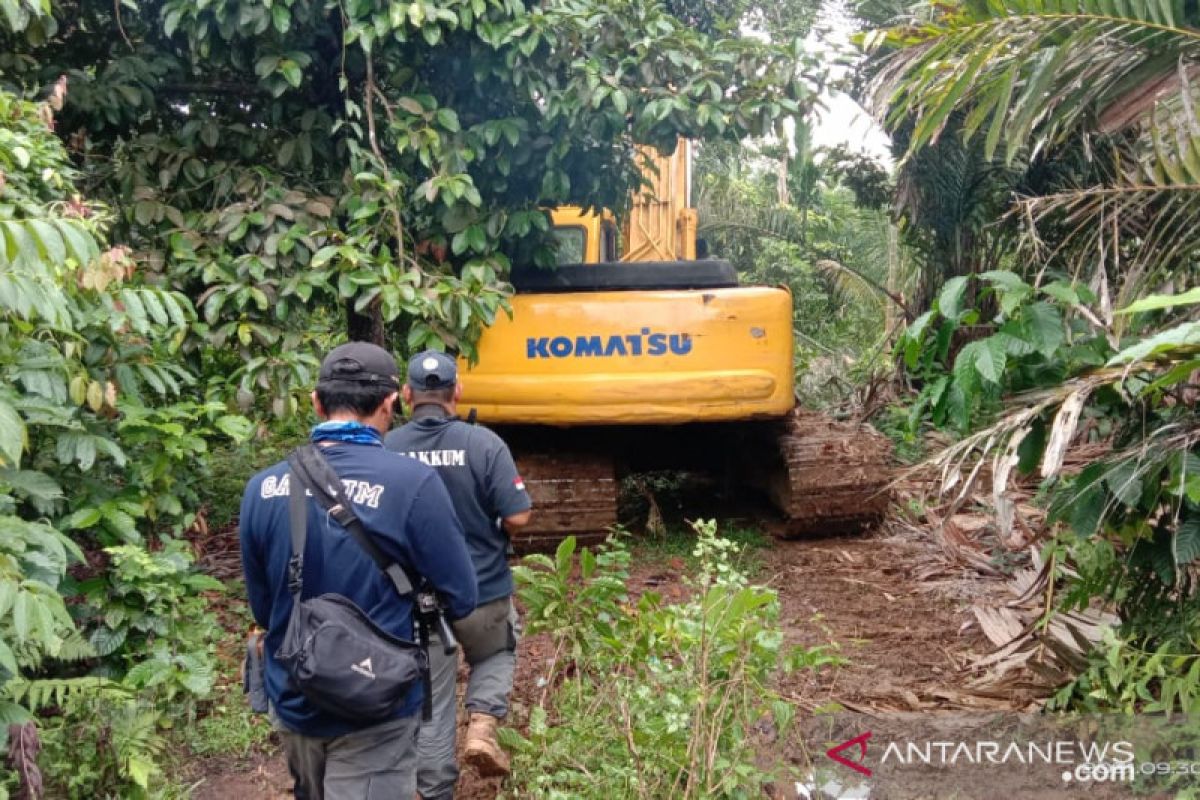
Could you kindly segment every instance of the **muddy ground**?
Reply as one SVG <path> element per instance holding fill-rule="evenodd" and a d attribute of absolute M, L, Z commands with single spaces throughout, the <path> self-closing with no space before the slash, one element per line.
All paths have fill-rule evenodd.
<path fill-rule="evenodd" d="M 991 649 L 969 610 L 982 594 L 1001 590 L 1002 578 L 988 579 L 949 564 L 934 539 L 914 527 L 895 526 L 861 536 L 771 542 L 757 554 L 762 563 L 759 577 L 779 590 L 788 639 L 806 646 L 834 643 L 848 664 L 814 672 L 802 671 L 783 680 L 782 693 L 797 706 L 802 723 L 840 710 L 868 727 L 897 712 L 942 712 L 1018 710 L 1030 707 L 1028 696 L 992 697 L 971 690 L 965 667 Z M 194 797 L 200 800 L 291 797 L 285 764 L 277 752 L 264 754 L 246 763 L 194 764 Z M 551 659 L 544 637 L 527 637 L 521 644 L 512 720 L 520 728 L 542 691 L 536 684 Z M 668 596 L 678 589 L 677 578 L 682 560 L 652 553 L 648 559 L 639 558 L 629 586 L 635 593 L 648 586 Z M 913 793 L 872 793 L 870 797 L 1005 797 L 1038 795 L 993 783 L 986 787 L 939 786 L 936 773 Z M 776 744 L 777 756 L 794 765 L 801 774 L 825 757 L 819 744 L 821 734 L 801 724 L 798 734 Z M 460 783 L 459 797 L 471 800 L 496 797 L 500 789 L 499 780 L 482 780 L 467 770 Z M 775 790 L 778 797 L 802 797 L 789 786 Z M 1045 797 L 1072 796 L 1053 791 Z"/>

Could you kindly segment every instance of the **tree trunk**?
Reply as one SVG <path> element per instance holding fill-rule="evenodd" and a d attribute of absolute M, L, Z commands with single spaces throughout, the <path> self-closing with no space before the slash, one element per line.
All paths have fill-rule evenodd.
<path fill-rule="evenodd" d="M 354 310 L 354 300 L 346 300 L 347 324 L 347 335 L 349 341 L 366 341 L 385 348 L 385 334 L 379 298 L 377 298 L 361 312 Z"/>
<path fill-rule="evenodd" d="M 886 289 L 894 296 L 899 296 L 900 270 L 899 234 L 898 227 L 895 223 L 887 221 L 887 254 L 888 266 L 886 284 Z M 893 303 L 885 304 L 886 311 L 885 330 L 898 330 L 898 325 L 903 311 Z"/>

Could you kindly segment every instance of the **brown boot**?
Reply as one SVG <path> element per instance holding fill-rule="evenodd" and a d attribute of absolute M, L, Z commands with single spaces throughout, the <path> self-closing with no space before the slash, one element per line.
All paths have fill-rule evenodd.
<path fill-rule="evenodd" d="M 510 770 L 509 756 L 502 750 L 496 739 L 496 731 L 499 720 L 495 717 L 487 714 L 471 712 L 464 753 L 464 761 L 474 767 L 481 777 L 494 777 L 507 775 Z"/>

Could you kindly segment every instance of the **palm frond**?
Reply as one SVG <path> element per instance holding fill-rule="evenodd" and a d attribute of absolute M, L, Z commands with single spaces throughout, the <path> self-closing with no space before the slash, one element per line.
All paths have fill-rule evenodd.
<path fill-rule="evenodd" d="M 1113 303 L 1122 307 L 1169 276 L 1190 284 L 1197 271 L 1197 256 L 1200 252 L 1200 229 L 1194 222 L 1200 215 L 1200 119 L 1191 100 L 1192 89 L 1186 75 L 1180 75 L 1180 93 L 1170 102 L 1161 102 L 1148 121 L 1148 132 L 1136 146 L 1115 150 L 1117 161 L 1116 177 L 1108 184 L 1088 186 L 1018 200 L 1014 213 L 1025 222 L 1024 243 L 1051 266 L 1057 259 L 1066 270 L 1081 278 L 1093 270 L 1120 277 Z M 1059 235 L 1052 250 L 1047 251 L 1038 232 L 1052 224 Z"/>
<path fill-rule="evenodd" d="M 958 501 L 969 494 L 990 458 L 994 497 L 1003 495 L 1016 462 L 1017 449 L 1037 421 L 1053 413 L 1049 437 L 1040 458 L 1040 474 L 1043 479 L 1055 478 L 1063 472 L 1067 452 L 1074 446 L 1083 408 L 1104 387 L 1114 387 L 1128 392 L 1127 380 L 1136 374 L 1141 392 L 1150 391 L 1161 377 L 1175 375 L 1181 364 L 1190 375 L 1200 355 L 1200 326 L 1185 324 L 1116 355 L 1106 366 L 1067 380 L 1055 386 L 1011 397 L 1009 411 L 992 424 L 945 449 L 912 471 L 933 467 L 940 473 L 940 493 L 947 494 L 954 491 Z M 1149 454 L 1191 450 L 1200 440 L 1200 424 L 1192 423 L 1149 429 L 1146 438 L 1125 450 L 1111 454 L 1107 460 L 1114 465 L 1124 462 L 1138 463 Z M 1101 519 L 1110 509 L 1106 508 L 1100 514 Z"/>
<path fill-rule="evenodd" d="M 885 300 L 889 300 L 907 314 L 908 310 L 901 298 L 891 292 L 882 284 L 855 268 L 832 259 L 819 259 L 813 264 L 817 270 L 831 279 L 837 292 L 848 299 L 858 302 L 874 303 L 882 307 Z"/>
<path fill-rule="evenodd" d="M 819 228 L 822 235 L 836 237 L 835 226 L 824 222 L 825 216 L 784 205 L 767 208 L 745 202 L 733 192 L 703 194 L 698 205 L 699 220 L 698 233 L 705 234 L 734 231 L 749 233 L 798 245 L 805 244 L 811 238 L 809 228 Z M 835 289 L 844 296 L 857 302 L 873 302 L 881 304 L 887 299 L 907 314 L 908 310 L 902 298 L 887 288 L 879 279 L 842 260 L 818 259 L 814 265 L 821 272 L 832 279 Z M 875 248 L 879 264 L 886 264 L 887 245 L 886 238 Z M 829 219 L 851 211 L 847 208 L 830 208 Z M 861 253 L 867 258 L 871 253 Z"/>
<path fill-rule="evenodd" d="M 1170 275 L 1188 281 L 1196 276 L 1200 231 L 1193 223 L 1200 211 L 1200 118 L 1197 114 L 1192 80 L 1200 73 L 1200 31 L 1185 24 L 1184 6 L 1176 0 L 1129 0 L 1116 5 L 1106 0 L 1000 0 L 944 17 L 940 25 L 892 31 L 890 42 L 906 45 L 888 58 L 873 87 L 876 111 L 894 126 L 903 125 L 909 144 L 898 195 L 903 199 L 909 183 L 929 189 L 929 176 L 914 166 L 928 162 L 932 151 L 946 149 L 939 136 L 950 128 L 988 163 L 1002 142 L 1006 163 L 1081 146 L 1092 168 L 1081 184 L 1042 185 L 1012 204 L 1009 219 L 1021 222 L 1019 242 L 1043 264 L 1117 290 L 1112 303 L 1123 306 Z M 979 131 L 987 131 L 982 146 L 968 144 Z M 921 204 L 911 197 L 906 207 L 919 208 Z M 935 177 L 953 172 L 938 167 Z"/>
<path fill-rule="evenodd" d="M 793 243 L 802 243 L 805 237 L 803 213 L 792 206 L 781 205 L 765 208 L 755 203 L 750 203 L 733 191 L 703 192 L 697 205 L 699 220 L 698 233 L 702 234 L 733 230 L 749 232 Z"/>
<path fill-rule="evenodd" d="M 994 0 L 945 17 L 942 24 L 892 30 L 884 42 L 900 46 L 877 75 L 871 89 L 871 103 L 877 114 L 895 128 L 909 113 L 919 119 L 910 141 L 910 153 L 937 140 L 955 111 L 967 112 L 963 132 L 968 139 L 986 129 L 984 153 L 990 160 L 1003 140 L 1009 164 L 1024 150 L 1037 153 L 1085 129 L 1094 130 L 1096 119 L 1133 122 L 1123 111 L 1144 104 L 1148 91 L 1168 84 L 1182 63 L 1187 70 L 1200 61 L 1200 32 L 1185 26 L 1183 0 L 1130 0 L 1117 4 L 1103 0 Z"/>

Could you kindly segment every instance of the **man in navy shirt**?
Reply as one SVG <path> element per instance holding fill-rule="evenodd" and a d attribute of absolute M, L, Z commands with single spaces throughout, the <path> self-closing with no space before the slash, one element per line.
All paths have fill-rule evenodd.
<path fill-rule="evenodd" d="M 477 582 L 460 524 L 444 485 L 432 468 L 383 449 L 382 436 L 389 429 L 400 387 L 395 361 L 384 349 L 356 341 L 333 349 L 324 360 L 312 399 L 318 416 L 324 421 L 313 429 L 312 439 L 342 481 L 346 495 L 367 532 L 385 554 L 428 581 L 441 597 L 450 621 L 468 616 L 477 604 Z M 364 723 L 319 710 L 291 685 L 285 667 L 275 659 L 294 604 L 286 581 L 291 548 L 289 524 L 289 469 L 285 460 L 255 475 L 247 485 L 241 506 L 240 533 L 245 584 L 254 618 L 265 630 L 265 683 L 274 722 L 281 731 L 297 797 L 306 800 L 363 800 L 367 798 L 412 798 L 415 790 L 416 742 L 423 689 L 418 681 L 390 720 Z M 352 600 L 382 629 L 403 639 L 415 640 L 412 598 L 398 595 L 392 583 L 346 530 L 309 498 L 302 599 L 333 592 Z"/>
<path fill-rule="evenodd" d="M 464 706 L 471 712 L 463 758 L 485 776 L 507 774 L 509 759 L 496 740 L 496 725 L 506 714 L 515 671 L 518 619 L 512 602 L 513 580 L 507 560 L 508 541 L 506 533 L 526 525 L 530 517 L 531 502 L 507 446 L 493 431 L 458 420 L 455 414 L 461 391 L 454 359 L 440 352 L 426 351 L 410 359 L 403 399 L 412 407 L 412 420 L 386 437 L 385 446 L 435 468 L 447 487 L 466 534 L 467 545 L 478 575 L 479 609 L 455 627 L 471 665 Z M 452 798 L 457 778 L 455 684 L 457 657 L 444 655 L 438 646 L 430 651 L 433 676 L 433 719 L 422 726 L 419 739 L 418 789 L 425 800 Z M 472 653 L 472 639 L 483 639 L 483 654 Z"/>

